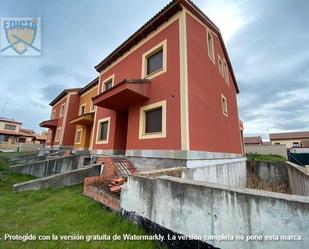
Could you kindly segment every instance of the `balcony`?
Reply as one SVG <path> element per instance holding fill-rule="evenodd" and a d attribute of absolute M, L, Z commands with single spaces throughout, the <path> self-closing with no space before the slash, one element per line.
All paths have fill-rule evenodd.
<path fill-rule="evenodd" d="M 50 119 L 52 120 L 48 120 L 42 121 L 39 125 L 41 126 L 39 127 L 50 128 L 52 129 L 57 127 L 58 123 L 58 119 Z"/>
<path fill-rule="evenodd" d="M 133 79 L 131 80 L 124 80 L 116 85 L 110 89 L 100 94 L 93 98 L 93 104 L 97 106 L 109 109 L 116 111 L 124 111 L 128 110 L 129 106 L 138 102 L 146 100 L 149 98 L 149 91 L 150 81 L 142 79 Z"/>
<path fill-rule="evenodd" d="M 70 121 L 71 124 L 77 125 L 81 125 L 85 126 L 92 125 L 94 121 L 94 112 L 90 112 L 92 113 L 86 113 L 79 116 Z"/>

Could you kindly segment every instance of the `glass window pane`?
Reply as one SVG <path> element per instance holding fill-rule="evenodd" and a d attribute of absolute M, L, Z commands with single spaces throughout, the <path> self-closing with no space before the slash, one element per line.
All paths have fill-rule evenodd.
<path fill-rule="evenodd" d="M 109 81 L 105 83 L 104 82 L 105 87 L 104 91 L 105 89 L 105 91 L 111 89 L 112 87 L 112 80 Z"/>
<path fill-rule="evenodd" d="M 145 121 L 145 133 L 151 133 L 162 132 L 162 107 L 148 111 L 146 111 L 145 116 L 146 114 Z"/>
<path fill-rule="evenodd" d="M 99 139 L 102 140 L 107 140 L 108 125 L 108 121 L 104 121 L 106 122 L 102 122 L 100 125 L 100 135 Z"/>
<path fill-rule="evenodd" d="M 147 75 L 148 75 L 163 68 L 163 49 L 159 50 L 159 51 L 152 55 L 147 58 Z"/>

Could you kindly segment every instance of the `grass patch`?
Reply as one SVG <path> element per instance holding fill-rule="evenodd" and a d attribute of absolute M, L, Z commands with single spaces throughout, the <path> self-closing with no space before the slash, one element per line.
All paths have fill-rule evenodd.
<path fill-rule="evenodd" d="M 121 249 L 125 248 L 140 249 L 165 248 L 151 241 L 93 241 L 89 242 L 81 241 L 30 241 L 26 242 L 8 241 L 3 241 L 5 233 L 13 234 L 53 235 L 72 235 L 76 234 L 85 235 L 99 235 L 106 234 L 110 235 L 119 234 L 145 234 L 145 232 L 135 224 L 130 223 L 121 216 L 116 213 L 102 208 L 100 204 L 82 195 L 82 185 L 68 187 L 56 190 L 32 191 L 20 193 L 12 193 L 12 185 L 15 183 L 32 179 L 33 177 L 24 175 L 14 174 L 7 171 L 8 167 L 6 160 L 10 157 L 9 153 L 0 153 L 0 166 L 4 179 L 0 178 L 0 248 L 20 248 L 27 249 L 40 248 L 44 249 L 53 248 L 87 248 L 110 249 Z"/>
<path fill-rule="evenodd" d="M 263 155 L 255 153 L 247 153 L 246 156 L 248 160 L 263 161 L 280 162 L 284 162 L 288 160 L 286 158 L 279 155 L 271 154 L 267 155 Z"/>

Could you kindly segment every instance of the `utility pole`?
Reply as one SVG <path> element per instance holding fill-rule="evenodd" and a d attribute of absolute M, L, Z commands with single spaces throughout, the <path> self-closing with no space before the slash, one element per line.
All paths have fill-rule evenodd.
<path fill-rule="evenodd" d="M 7 102 L 5 99 L 4 102 L 1 114 L 2 116 L 4 113 Z"/>

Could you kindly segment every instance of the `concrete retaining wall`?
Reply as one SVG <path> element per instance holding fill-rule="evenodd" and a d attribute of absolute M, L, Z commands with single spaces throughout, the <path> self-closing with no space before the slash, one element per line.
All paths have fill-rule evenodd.
<path fill-rule="evenodd" d="M 302 236 L 302 241 L 248 241 L 237 240 L 225 241 L 205 241 L 222 249 L 236 248 L 241 249 L 275 249 L 279 248 L 284 249 L 296 248 L 301 249 L 307 249 L 309 241 L 309 197 L 295 196 L 270 192 L 232 187 L 211 183 L 198 182 L 169 176 L 160 176 L 156 178 L 149 178 L 141 176 L 130 176 L 126 188 L 122 189 L 121 200 L 121 208 L 125 211 L 137 216 L 143 217 L 174 232 L 190 236 L 197 235 L 203 238 L 207 235 L 244 235 L 246 240 L 246 235 L 298 235 Z"/>
<path fill-rule="evenodd" d="M 277 162 L 257 161 L 247 161 L 247 175 L 249 176 L 253 175 L 257 177 L 262 180 L 269 182 L 270 181 L 276 184 L 284 183 L 285 184 L 289 184 L 288 169 L 287 171 L 288 167 L 285 162 Z"/>
<path fill-rule="evenodd" d="M 289 185 L 290 188 L 292 193 L 298 195 L 309 196 L 309 174 L 305 172 L 305 168 L 293 163 L 289 162 L 287 162 L 288 167 L 287 168 L 288 171 Z"/>
<path fill-rule="evenodd" d="M 11 164 L 15 164 L 16 166 L 17 162 L 19 164 L 29 163 L 33 162 L 42 161 L 47 159 L 47 156 L 43 155 L 42 156 L 22 157 L 17 158 L 9 160 L 10 165 Z"/>
<path fill-rule="evenodd" d="M 182 178 L 187 179 L 198 181 L 202 181 L 207 182 L 224 184 L 225 185 L 231 186 L 246 187 L 246 162 L 244 157 L 240 159 L 230 159 L 230 163 L 225 163 L 196 168 L 185 168 L 182 173 Z"/>
<path fill-rule="evenodd" d="M 10 169 L 12 172 L 31 175 L 38 177 L 44 177 L 64 172 L 71 170 L 76 169 L 83 166 L 83 161 L 84 157 L 81 157 L 77 155 L 71 155 L 73 156 L 69 156 L 52 159 L 49 159 L 41 161 L 23 164 L 11 166 Z"/>
<path fill-rule="evenodd" d="M 245 145 L 244 149 L 245 151 L 245 153 L 256 153 L 266 155 L 273 154 L 282 156 L 286 158 L 287 158 L 287 150 L 285 145 Z"/>
<path fill-rule="evenodd" d="M 101 165 L 89 165 L 89 166 L 73 170 L 58 174 L 29 181 L 16 184 L 13 185 L 13 191 L 20 192 L 30 190 L 39 190 L 49 188 L 59 188 L 83 183 L 85 177 L 92 176 L 96 176 L 100 174 Z"/>

